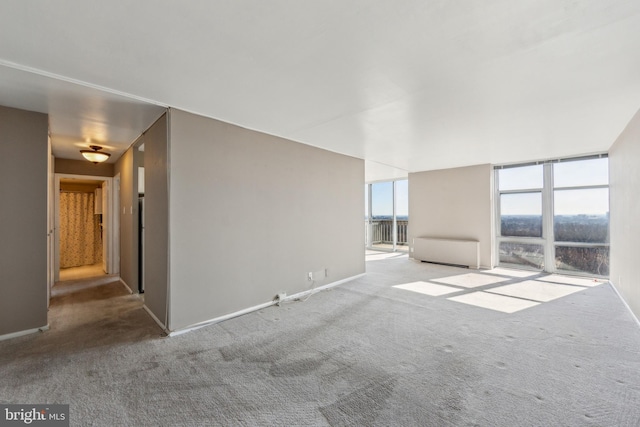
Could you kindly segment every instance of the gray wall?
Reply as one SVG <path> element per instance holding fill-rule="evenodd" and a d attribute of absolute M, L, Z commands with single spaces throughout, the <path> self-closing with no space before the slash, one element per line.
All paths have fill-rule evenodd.
<path fill-rule="evenodd" d="M 634 117 L 609 151 L 610 189 L 610 280 L 618 290 L 631 308 L 635 315 L 640 318 L 640 181 L 640 110 Z"/>
<path fill-rule="evenodd" d="M 136 292 L 138 288 L 138 206 L 137 177 L 138 171 L 134 157 L 138 152 L 136 148 L 131 147 L 119 158 L 115 165 L 114 175 L 120 174 L 120 251 L 120 277 L 129 287 L 132 291 Z"/>
<path fill-rule="evenodd" d="M 168 189 L 168 148 L 167 115 L 165 114 L 147 130 L 143 136 L 145 147 L 144 155 L 145 203 L 144 213 L 145 219 L 144 252 L 145 276 L 145 305 L 158 319 L 167 328 L 168 278 L 169 254 L 168 239 L 169 228 L 168 219 L 169 208 Z"/>
<path fill-rule="evenodd" d="M 278 292 L 297 293 L 308 289 L 307 272 L 328 268 L 330 277 L 321 281 L 318 286 L 364 273 L 364 161 L 172 109 L 170 117 L 170 309 L 169 326 L 174 330 L 271 301 Z M 149 156 L 144 165 L 149 168 Z"/>
<path fill-rule="evenodd" d="M 468 167 L 413 173 L 409 174 L 409 242 L 411 248 L 412 238 L 425 236 L 443 238 L 473 239 L 480 241 L 480 263 L 482 268 L 490 268 L 494 265 L 493 254 L 493 167 L 487 164 Z"/>
<path fill-rule="evenodd" d="M 55 173 L 67 174 L 86 175 L 97 176 L 114 177 L 114 169 L 115 165 L 111 163 L 104 163 L 94 164 L 85 160 L 77 160 L 57 158 L 55 160 Z"/>
<path fill-rule="evenodd" d="M 0 200 L 0 284 L 0 335 L 47 326 L 47 181 L 48 147 L 48 117 L 44 114 L 9 108 L 0 106 Z"/>

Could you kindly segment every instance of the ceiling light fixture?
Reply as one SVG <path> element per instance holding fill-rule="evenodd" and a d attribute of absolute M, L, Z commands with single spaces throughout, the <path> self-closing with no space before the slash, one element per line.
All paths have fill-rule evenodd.
<path fill-rule="evenodd" d="M 95 164 L 100 163 L 105 161 L 109 158 L 111 154 L 105 152 L 99 151 L 103 147 L 95 145 L 90 145 L 91 150 L 80 150 L 80 151 L 84 158 L 91 162 Z"/>

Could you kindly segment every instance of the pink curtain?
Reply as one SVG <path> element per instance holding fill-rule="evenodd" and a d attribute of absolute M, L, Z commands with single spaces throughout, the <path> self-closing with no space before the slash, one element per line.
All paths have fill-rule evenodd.
<path fill-rule="evenodd" d="M 94 193 L 69 192 L 60 192 L 60 268 L 64 268 L 95 264 L 102 261 L 102 244 L 99 223 L 99 215 L 94 215 Z"/>

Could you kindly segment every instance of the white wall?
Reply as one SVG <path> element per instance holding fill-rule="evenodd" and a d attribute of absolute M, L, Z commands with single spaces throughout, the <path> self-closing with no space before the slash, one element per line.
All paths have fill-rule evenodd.
<path fill-rule="evenodd" d="M 174 330 L 246 309 L 272 300 L 278 292 L 293 294 L 309 289 L 306 272 L 329 268 L 329 277 L 318 284 L 326 284 L 364 273 L 364 161 L 176 110 L 171 110 L 170 121 L 170 301 L 169 329 Z"/>
<path fill-rule="evenodd" d="M 409 242 L 411 246 L 414 237 L 434 237 L 478 240 L 480 244 L 480 263 L 482 268 L 490 268 L 494 265 L 493 254 L 493 169 L 490 164 L 414 173 L 409 174 Z"/>
<path fill-rule="evenodd" d="M 636 316 L 640 318 L 640 166 L 640 110 L 634 117 L 609 151 L 610 189 L 610 280 L 626 301 Z"/>

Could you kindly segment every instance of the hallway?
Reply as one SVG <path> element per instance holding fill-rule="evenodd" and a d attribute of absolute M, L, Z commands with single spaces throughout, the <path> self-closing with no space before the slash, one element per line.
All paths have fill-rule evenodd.
<path fill-rule="evenodd" d="M 125 341 L 135 342 L 146 338 L 159 336 L 162 332 L 142 308 L 143 302 L 139 295 L 129 293 L 115 275 L 103 275 L 82 279 L 74 279 L 57 282 L 53 288 L 49 311 L 49 320 L 50 330 L 43 336 L 57 346 L 69 346 L 69 350 L 75 351 L 101 345 L 111 345 Z M 70 270 L 83 270 L 79 268 Z"/>
<path fill-rule="evenodd" d="M 77 280 L 82 279 L 93 278 L 101 276 L 107 276 L 103 269 L 103 264 L 100 262 L 92 265 L 86 265 L 78 267 L 62 268 L 60 270 L 60 282 L 72 280 Z"/>

